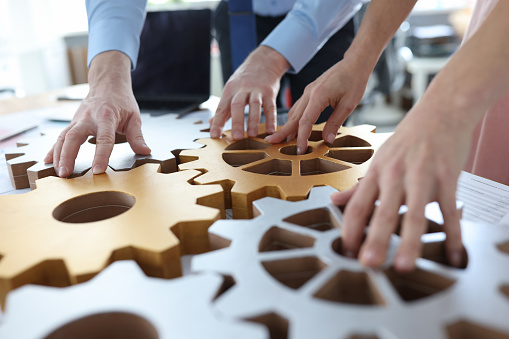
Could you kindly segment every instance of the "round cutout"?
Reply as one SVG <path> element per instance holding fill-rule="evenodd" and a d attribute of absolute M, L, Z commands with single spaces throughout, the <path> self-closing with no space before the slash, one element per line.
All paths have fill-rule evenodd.
<path fill-rule="evenodd" d="M 60 327 L 45 337 L 45 339 L 70 338 L 81 339 L 91 338 L 100 339 L 110 339 L 114 338 L 131 339 L 159 339 L 158 333 L 154 326 L 147 320 L 135 314 L 120 312 L 112 312 L 110 313 L 103 313 L 93 314 L 70 322 Z"/>
<path fill-rule="evenodd" d="M 280 153 L 287 155 L 297 155 L 297 149 L 296 145 L 289 145 L 291 146 L 286 146 L 279 149 Z M 304 154 L 309 154 L 313 152 L 313 148 L 309 146 Z"/>
<path fill-rule="evenodd" d="M 126 193 L 115 191 L 104 191 L 84 195 L 70 199 L 57 206 L 53 212 L 53 217 L 57 220 L 68 223 L 85 223 L 99 221 L 109 219 L 124 213 L 134 206 L 136 199 L 132 196 Z"/>

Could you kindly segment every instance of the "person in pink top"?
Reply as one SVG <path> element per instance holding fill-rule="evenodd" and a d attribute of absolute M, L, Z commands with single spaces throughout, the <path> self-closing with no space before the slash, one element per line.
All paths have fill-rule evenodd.
<path fill-rule="evenodd" d="M 438 201 L 445 220 L 446 250 L 449 263 L 458 267 L 462 264 L 464 251 L 461 239 L 460 214 L 456 209 L 455 198 L 457 179 L 462 169 L 502 183 L 509 184 L 509 156 L 506 152 L 509 144 L 509 45 L 506 40 L 509 35 L 509 1 L 481 0 L 476 4 L 466 37 L 462 45 L 432 82 L 423 96 L 400 123 L 395 132 L 374 156 L 371 167 L 359 184 L 347 191 L 334 194 L 331 200 L 338 205 L 346 205 L 342 227 L 343 250 L 345 255 L 358 258 L 365 265 L 378 268 L 385 262 L 390 238 L 398 222 L 398 211 L 401 204 L 406 204 L 409 209 L 402 223 L 401 242 L 394 261 L 395 269 L 402 272 L 413 270 L 421 251 L 420 239 L 427 225 L 424 215 L 425 205 L 432 201 Z M 361 99 L 369 76 L 381 52 L 415 4 L 416 0 L 372 0 L 357 35 L 344 58 L 306 88 L 304 94 L 289 111 L 289 121 L 276 133 L 267 137 L 267 141 L 276 143 L 297 138 L 298 152 L 306 149 L 312 126 L 323 107 L 330 105 L 335 109 L 323 131 L 323 139 L 331 143 L 339 128 Z M 362 242 L 365 226 L 370 220 L 367 238 Z M 380 204 L 374 209 L 376 199 Z"/>

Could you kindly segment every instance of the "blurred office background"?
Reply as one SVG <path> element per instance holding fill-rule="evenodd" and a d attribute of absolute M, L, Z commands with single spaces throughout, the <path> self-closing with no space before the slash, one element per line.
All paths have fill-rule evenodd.
<path fill-rule="evenodd" d="M 84 0 L 0 0 L 0 106 L 2 98 L 19 97 L 40 93 L 76 84 L 86 83 L 87 79 L 86 55 L 87 51 L 87 20 Z M 419 0 L 415 8 L 396 36 L 390 47 L 386 52 L 380 69 L 374 74 L 356 118 L 351 120 L 355 123 L 368 122 L 383 126 L 390 130 L 420 96 L 433 76 L 437 73 L 458 46 L 469 19 L 470 10 L 475 0 Z M 213 8 L 218 4 L 217 0 L 204 1 L 182 0 L 150 0 L 148 6 L 148 10 L 164 10 L 198 8 Z M 211 95 L 220 96 L 222 91 L 221 72 L 217 45 L 212 40 L 211 51 Z"/>

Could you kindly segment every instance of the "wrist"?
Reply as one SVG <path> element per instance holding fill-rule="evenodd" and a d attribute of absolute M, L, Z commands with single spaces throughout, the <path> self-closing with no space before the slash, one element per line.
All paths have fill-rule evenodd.
<path fill-rule="evenodd" d="M 113 88 L 123 88 L 131 91 L 131 59 L 125 54 L 118 51 L 106 51 L 95 56 L 91 63 L 88 75 L 88 80 L 91 91 L 96 90 L 105 90 Z"/>
<path fill-rule="evenodd" d="M 287 59 L 280 53 L 274 49 L 269 46 L 261 45 L 254 50 L 250 55 L 246 61 L 246 63 L 251 62 L 255 62 L 259 64 L 269 68 L 276 74 L 281 78 L 291 67 L 291 66 Z"/>

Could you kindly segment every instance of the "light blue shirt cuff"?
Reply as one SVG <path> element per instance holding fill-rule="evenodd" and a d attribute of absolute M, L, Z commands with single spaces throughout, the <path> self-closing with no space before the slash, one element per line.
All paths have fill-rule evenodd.
<path fill-rule="evenodd" d="M 133 70 L 136 66 L 140 41 L 140 36 L 145 17 L 146 0 L 132 0 L 128 1 L 122 0 L 87 0 L 86 3 L 88 18 L 89 30 L 89 42 L 87 63 L 89 67 L 94 57 L 101 53 L 114 50 L 124 52 L 131 60 Z"/>
<path fill-rule="evenodd" d="M 296 6 L 290 11 L 286 17 L 267 37 L 261 44 L 273 48 L 285 57 L 291 66 L 289 73 L 298 73 L 314 56 L 328 39 L 347 23 L 360 8 L 363 1 L 357 0 L 337 1 L 339 0 L 327 1 L 323 0 L 319 2 L 318 7 L 311 10 L 299 6 L 299 2 L 307 2 L 302 0 L 297 2 Z"/>

